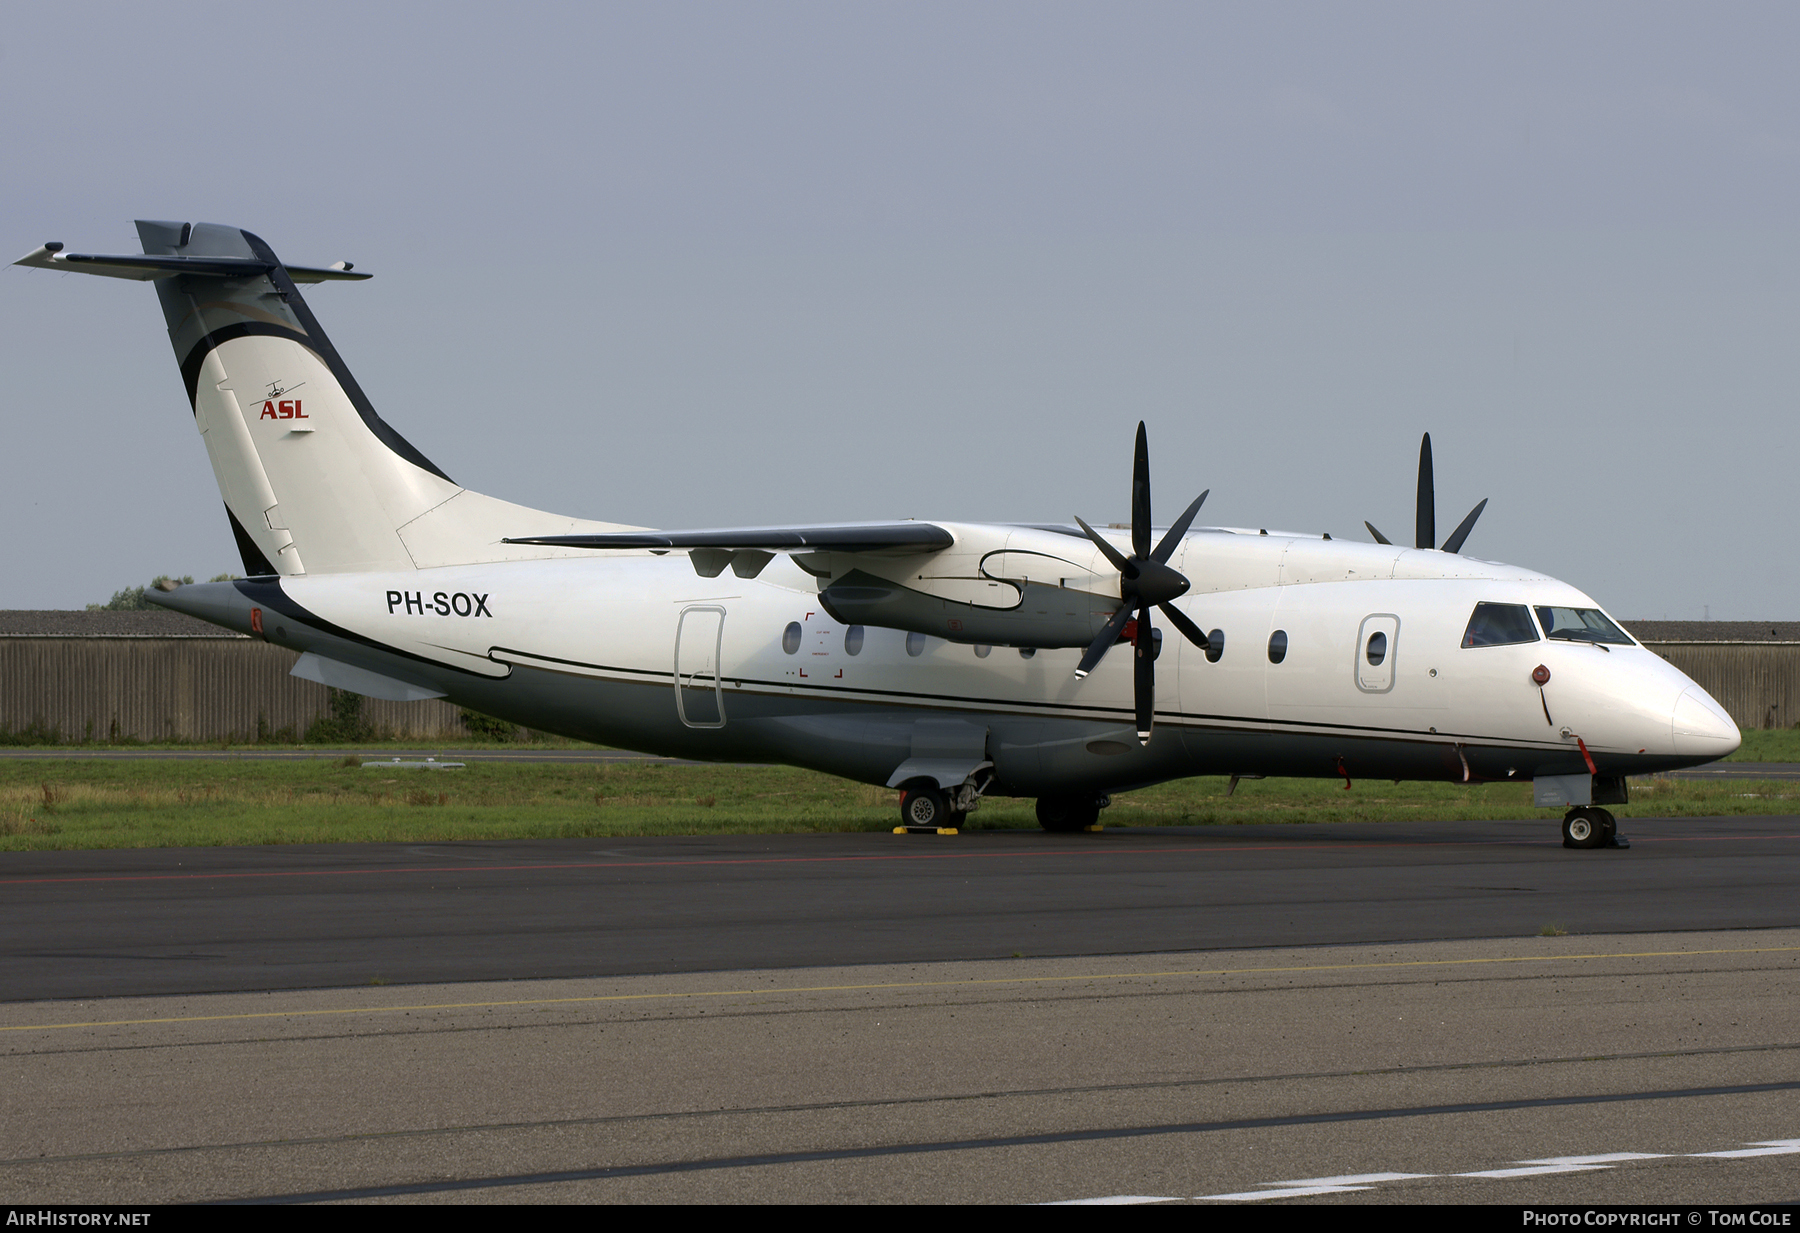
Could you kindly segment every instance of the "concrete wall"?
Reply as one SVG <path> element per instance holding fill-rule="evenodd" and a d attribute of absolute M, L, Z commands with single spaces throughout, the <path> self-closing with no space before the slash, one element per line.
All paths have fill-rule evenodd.
<path fill-rule="evenodd" d="M 1643 645 L 1657 652 L 1707 690 L 1726 710 L 1741 729 L 1788 728 L 1800 722 L 1800 642 L 1647 642 Z"/>
<path fill-rule="evenodd" d="M 297 653 L 245 637 L 14 637 L 0 637 L 0 727 L 14 732 L 34 723 L 60 729 L 64 740 L 255 741 L 260 725 L 271 732 L 289 727 L 297 737 L 328 710 L 326 687 L 288 675 Z M 375 728 L 405 738 L 453 739 L 465 734 L 457 708 L 440 700 L 406 703 L 364 699 L 361 714 Z"/>

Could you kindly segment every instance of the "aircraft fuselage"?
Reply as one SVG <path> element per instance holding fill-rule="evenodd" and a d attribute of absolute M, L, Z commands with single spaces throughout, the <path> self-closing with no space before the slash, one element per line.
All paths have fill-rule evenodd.
<path fill-rule="evenodd" d="M 1085 681 L 1073 677 L 1079 649 L 992 646 L 839 621 L 819 603 L 820 579 L 779 556 L 757 578 L 700 577 L 684 555 L 635 553 L 236 583 L 210 619 L 233 607 L 247 632 L 253 606 L 268 640 L 433 689 L 462 706 L 581 739 L 693 759 L 787 761 L 879 784 L 904 760 L 921 717 L 985 728 L 998 793 L 1029 796 L 1088 789 L 1104 792 L 1200 773 L 1469 781 L 1527 779 L 1546 774 L 1642 774 L 1710 761 L 1737 746 L 1737 732 L 1720 713 L 1710 731 L 1677 715 L 1707 708 L 1692 681 L 1645 647 L 1543 638 L 1510 645 L 1462 646 L 1477 603 L 1595 609 L 1592 599 L 1564 583 L 1526 571 L 1448 554 L 1300 537 L 1208 531 L 1189 534 L 1174 562 L 1196 585 L 1179 606 L 1218 641 L 1218 655 L 1173 636 L 1163 640 L 1154 737 L 1141 747 L 1132 730 L 1131 645 L 1122 643 Z M 1081 566 L 1101 568 L 1080 540 L 1037 529 L 969 527 L 946 523 L 964 544 L 985 534 L 1038 537 Z M 185 608 L 227 584 L 178 591 Z M 1380 662 L 1371 662 L 1370 640 L 1381 634 Z"/>

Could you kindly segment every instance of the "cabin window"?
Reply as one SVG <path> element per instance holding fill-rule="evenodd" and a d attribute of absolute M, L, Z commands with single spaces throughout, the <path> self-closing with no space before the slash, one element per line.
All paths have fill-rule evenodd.
<path fill-rule="evenodd" d="M 861 625 L 851 625 L 846 629 L 844 639 L 844 648 L 847 655 L 855 656 L 859 654 L 863 647 L 865 639 L 865 628 Z"/>
<path fill-rule="evenodd" d="M 802 628 L 799 622 L 790 622 L 785 629 L 782 638 L 782 650 L 789 655 L 796 655 L 802 640 Z"/>
<path fill-rule="evenodd" d="M 1385 632 L 1377 631 L 1369 637 L 1366 647 L 1366 654 L 1367 662 L 1372 666 L 1380 666 L 1387 657 L 1388 640 Z"/>
<path fill-rule="evenodd" d="M 1548 606 L 1537 606 L 1536 612 L 1548 638 L 1620 645 L 1634 645 L 1633 640 L 1599 610 Z"/>
<path fill-rule="evenodd" d="M 917 657 L 923 654 L 926 644 L 926 635 L 915 631 L 907 634 L 905 646 L 907 654 L 912 657 Z"/>
<path fill-rule="evenodd" d="M 1221 659 L 1225 645 L 1225 635 L 1221 629 L 1213 629 L 1208 633 L 1205 651 L 1205 656 L 1208 662 L 1217 663 Z"/>
<path fill-rule="evenodd" d="M 1525 604 L 1477 603 L 1461 643 L 1463 648 L 1516 644 L 1538 641 L 1538 634 Z"/>
<path fill-rule="evenodd" d="M 1278 630 L 1270 635 L 1268 650 L 1268 659 L 1273 664 L 1280 664 L 1285 658 L 1288 648 L 1288 636 L 1284 630 Z"/>

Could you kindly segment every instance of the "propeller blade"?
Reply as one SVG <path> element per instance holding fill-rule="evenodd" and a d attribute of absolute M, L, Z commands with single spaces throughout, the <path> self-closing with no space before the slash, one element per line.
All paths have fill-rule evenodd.
<path fill-rule="evenodd" d="M 1139 570 L 1114 547 L 1096 532 L 1077 515 L 1075 521 L 1102 552 L 1113 566 L 1126 578 L 1135 578 Z"/>
<path fill-rule="evenodd" d="M 1210 489 L 1201 493 L 1171 527 L 1149 558 L 1160 564 L 1165 564 L 1187 531 L 1189 526 L 1209 494 Z"/>
<path fill-rule="evenodd" d="M 1154 636 L 1147 607 L 1138 611 L 1134 652 L 1134 695 L 1136 714 L 1137 734 L 1141 744 L 1148 745 L 1152 731 L 1154 710 Z"/>
<path fill-rule="evenodd" d="M 1141 420 L 1137 431 L 1133 474 L 1131 515 L 1133 555 L 1140 559 L 1148 557 L 1150 552 L 1151 517 L 1151 500 L 1146 427 Z"/>
<path fill-rule="evenodd" d="M 1107 652 L 1118 640 L 1126 624 L 1131 618 L 1131 609 L 1127 606 L 1122 606 L 1109 621 L 1084 654 L 1075 672 L 1076 679 L 1082 679 L 1095 668 Z"/>
<path fill-rule="evenodd" d="M 1391 541 L 1386 538 L 1373 524 L 1365 520 L 1364 524 L 1378 544 L 1387 545 L 1391 546 Z"/>
<path fill-rule="evenodd" d="M 1209 640 L 1206 634 L 1184 614 L 1170 604 L 1158 605 L 1159 609 L 1182 634 L 1195 646 L 1205 649 L 1209 648 Z"/>
<path fill-rule="evenodd" d="M 1442 551 L 1459 554 L 1468 535 L 1488 502 L 1485 497 L 1463 520 L 1444 543 Z"/>
<path fill-rule="evenodd" d="M 1432 454 L 1429 433 L 1425 433 L 1422 439 L 1420 454 L 1416 506 L 1416 524 L 1415 547 L 1421 549 L 1431 549 L 1436 542 L 1435 531 L 1435 499 Z"/>

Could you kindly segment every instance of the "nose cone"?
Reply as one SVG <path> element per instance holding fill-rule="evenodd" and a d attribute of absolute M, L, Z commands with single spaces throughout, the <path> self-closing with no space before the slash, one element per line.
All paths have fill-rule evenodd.
<path fill-rule="evenodd" d="M 1691 686 L 1682 693 L 1675 704 L 1672 719 L 1672 741 L 1676 753 L 1686 755 L 1698 755 L 1721 758 L 1735 751 L 1741 745 L 1741 735 L 1735 724 L 1714 699 L 1698 686 Z"/>

